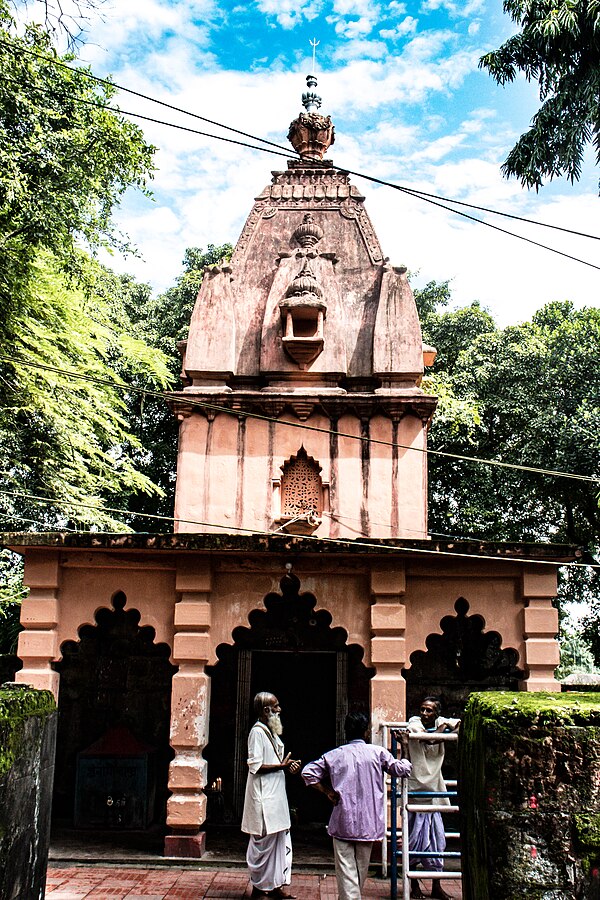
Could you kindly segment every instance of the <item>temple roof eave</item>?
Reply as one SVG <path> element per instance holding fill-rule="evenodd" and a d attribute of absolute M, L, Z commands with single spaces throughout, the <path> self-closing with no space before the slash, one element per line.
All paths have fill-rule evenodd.
<path fill-rule="evenodd" d="M 256 413 L 262 416 L 277 418 L 285 411 L 297 412 L 296 406 L 302 409 L 301 419 L 317 411 L 330 418 L 337 419 L 344 415 L 355 415 L 362 419 L 382 415 L 396 421 L 407 415 L 417 416 L 425 425 L 429 422 L 437 406 L 438 398 L 433 395 L 424 394 L 419 388 L 392 390 L 383 393 L 355 392 L 324 393 L 323 388 L 316 388 L 313 393 L 308 386 L 300 391 L 291 392 L 236 390 L 225 388 L 221 391 L 207 390 L 199 387 L 172 393 L 167 402 L 176 415 L 189 415 L 194 410 L 202 414 L 222 412 L 238 415 L 245 412 L 249 414 Z"/>
<path fill-rule="evenodd" d="M 243 534 L 225 533 L 178 533 L 32 532 L 0 534 L 0 546 L 22 554 L 26 549 L 139 552 L 168 553 L 178 552 L 268 554 L 315 554 L 376 556 L 390 559 L 390 551 L 395 550 L 404 556 L 449 557 L 462 558 L 466 556 L 485 562 L 503 561 L 524 564 L 530 562 L 542 561 L 558 564 L 583 560 L 584 550 L 576 545 L 538 544 L 511 542 L 491 542 L 479 540 L 376 538 L 363 538 L 334 541 L 312 537 L 294 536 L 282 533 L 275 534 L 253 533 Z"/>

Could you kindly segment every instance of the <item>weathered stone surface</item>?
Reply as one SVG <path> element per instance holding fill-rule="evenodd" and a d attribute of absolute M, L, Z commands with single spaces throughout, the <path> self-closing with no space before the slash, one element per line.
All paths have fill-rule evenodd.
<path fill-rule="evenodd" d="M 463 722 L 459 752 L 459 778 L 463 824 L 463 888 L 465 900 L 486 900 L 522 898 L 529 900 L 577 900 L 600 897 L 600 705 L 595 694 L 562 695 L 488 692 L 471 695 Z"/>
<path fill-rule="evenodd" d="M 43 897 L 50 835 L 50 821 L 57 715 L 52 693 L 21 688 L 0 690 L 0 900 L 32 900 Z"/>

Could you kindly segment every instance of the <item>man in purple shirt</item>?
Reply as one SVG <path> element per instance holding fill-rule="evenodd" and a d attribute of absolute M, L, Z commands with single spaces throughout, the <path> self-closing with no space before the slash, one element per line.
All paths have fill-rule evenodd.
<path fill-rule="evenodd" d="M 361 900 L 361 891 L 367 875 L 373 841 L 383 840 L 386 826 L 384 815 L 384 772 L 401 777 L 410 775 L 412 766 L 407 760 L 396 760 L 386 748 L 367 743 L 369 736 L 369 720 L 363 713 L 354 713 L 347 716 L 345 722 L 346 744 L 326 753 L 320 758 L 304 767 L 302 774 L 305 783 L 325 794 L 334 805 L 327 830 L 333 839 L 337 885 L 340 900 Z"/>

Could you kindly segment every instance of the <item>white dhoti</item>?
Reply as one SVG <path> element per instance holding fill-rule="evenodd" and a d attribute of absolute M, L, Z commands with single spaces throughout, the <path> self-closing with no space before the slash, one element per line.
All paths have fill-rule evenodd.
<path fill-rule="evenodd" d="M 262 891 L 271 891 L 284 885 L 289 885 L 291 881 L 292 859 L 292 847 L 289 829 L 264 836 L 250 835 L 246 858 L 249 870 L 252 887 Z"/>

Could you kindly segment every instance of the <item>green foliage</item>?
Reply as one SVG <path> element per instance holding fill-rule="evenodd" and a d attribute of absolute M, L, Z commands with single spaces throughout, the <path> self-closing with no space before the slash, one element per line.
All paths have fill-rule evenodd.
<path fill-rule="evenodd" d="M 23 563 L 20 557 L 3 548 L 0 552 L 0 654 L 10 654 L 16 652 L 18 636 L 21 629 L 20 622 L 20 613 L 21 603 L 27 591 L 23 586 L 22 578 L 23 574 Z"/>
<path fill-rule="evenodd" d="M 579 633 L 566 633 L 560 637 L 560 664 L 556 671 L 555 676 L 557 680 L 561 681 L 572 673 L 590 673 L 595 674 L 599 671 L 595 664 L 594 656 L 586 640 Z"/>
<path fill-rule="evenodd" d="M 181 357 L 178 347 L 179 342 L 186 339 L 193 308 L 206 268 L 229 259 L 233 251 L 231 244 L 216 246 L 209 244 L 205 252 L 199 248 L 187 248 L 183 261 L 183 271 L 172 288 L 155 298 L 147 292 L 140 292 L 139 286 L 128 285 L 128 289 L 135 292 L 133 302 L 126 304 L 133 326 L 147 344 L 165 355 L 172 385 L 178 385 L 181 368 Z M 178 435 L 178 422 L 163 399 L 132 394 L 128 398 L 128 411 L 135 437 L 131 452 L 136 468 L 160 488 L 161 498 L 140 492 L 122 491 L 115 498 L 115 505 L 124 506 L 138 513 L 150 512 L 169 517 L 173 515 Z M 158 526 L 155 521 L 147 530 L 167 530 L 167 526 Z M 138 531 L 144 520 L 136 518 L 131 520 Z M 143 387 L 143 379 L 138 380 L 139 385 Z"/>
<path fill-rule="evenodd" d="M 600 477 L 600 309 L 576 310 L 567 302 L 547 304 L 530 322 L 498 330 L 488 314 L 476 305 L 454 312 L 432 313 L 424 322 L 425 339 L 439 347 L 439 373 L 448 380 L 455 398 L 474 404 L 478 414 L 466 424 L 433 419 L 429 448 L 515 464 Z M 500 540 L 540 540 L 597 546 L 600 529 L 597 488 L 594 484 L 430 456 L 430 524 L 432 531 Z"/>
<path fill-rule="evenodd" d="M 51 250 L 57 258 L 72 267 L 77 265 L 76 243 L 83 241 L 89 246 L 127 246 L 127 240 L 117 233 L 112 222 L 112 210 L 128 187 L 132 185 L 144 189 L 152 170 L 153 147 L 146 144 L 139 128 L 104 106 L 114 93 L 110 86 L 99 85 L 87 76 L 89 69 L 62 66 L 48 35 L 39 27 L 28 27 L 22 36 L 17 36 L 4 0 L 0 0 L 0 60 L 3 76 L 0 80 L 0 277 L 0 302 L 4 310 L 10 310 L 15 303 L 14 286 L 28 275 L 28 267 L 40 249 Z"/>
<path fill-rule="evenodd" d="M 0 439 L 5 452 L 0 468 L 0 491 L 27 492 L 60 499 L 56 508 L 44 507 L 4 493 L 0 509 L 9 517 L 14 516 L 13 527 L 63 527 L 76 522 L 108 528 L 123 524 L 99 508 L 120 492 L 157 492 L 150 478 L 137 469 L 132 455 L 141 447 L 127 420 L 127 397 L 113 383 L 142 381 L 150 387 L 163 388 L 171 383 L 164 357 L 134 333 L 131 311 L 143 288 L 120 279 L 91 260 L 87 252 L 101 246 L 126 249 L 128 240 L 114 229 L 112 210 L 130 185 L 144 190 L 152 171 L 153 148 L 146 143 L 139 128 L 105 106 L 114 93 L 112 87 L 98 84 L 69 56 L 61 60 L 54 49 L 49 35 L 42 27 L 28 27 L 17 33 L 5 0 L 0 0 L 0 331 Z M 53 368 L 46 370 L 28 367 L 23 361 L 41 362 Z M 100 381 L 86 381 L 71 376 L 70 372 Z M 88 509 L 68 502 L 90 504 Z"/>
<path fill-rule="evenodd" d="M 59 504 L 41 511 L 39 505 L 8 495 L 2 499 L 5 514 L 33 518 L 43 527 L 64 527 L 70 521 L 121 529 L 123 523 L 101 511 L 102 504 L 118 490 L 157 492 L 152 480 L 137 469 L 130 450 L 139 447 L 139 440 L 128 424 L 126 398 L 117 384 L 140 378 L 147 386 L 161 388 L 168 386 L 170 375 L 161 352 L 150 349 L 143 341 L 130 337 L 134 327 L 117 302 L 120 279 L 80 253 L 79 264 L 82 276 L 77 287 L 63 275 L 55 258 L 48 253 L 37 256 L 28 290 L 21 293 L 22 304 L 0 332 L 0 349 L 6 356 L 0 367 L 0 441 L 7 452 L 0 473 L 0 488 L 5 491 L 30 493 L 58 498 Z M 20 360 L 42 361 L 53 368 L 48 371 L 28 366 Z M 71 501 L 88 504 L 90 508 L 71 505 Z M 82 379 L 71 377 L 71 371 L 83 375 Z"/>
<path fill-rule="evenodd" d="M 600 0 L 504 0 L 503 9 L 521 29 L 497 50 L 483 56 L 480 63 L 501 86 L 515 80 L 518 71 L 523 72 L 528 80 L 538 81 L 541 106 L 533 118 L 530 129 L 522 135 L 502 166 L 504 175 L 518 177 L 524 186 L 539 188 L 546 179 L 565 174 L 572 182 L 580 178 L 583 154 L 587 144 L 592 141 L 596 151 L 596 159 L 600 164 L 600 108 L 598 102 L 600 91 Z"/>

